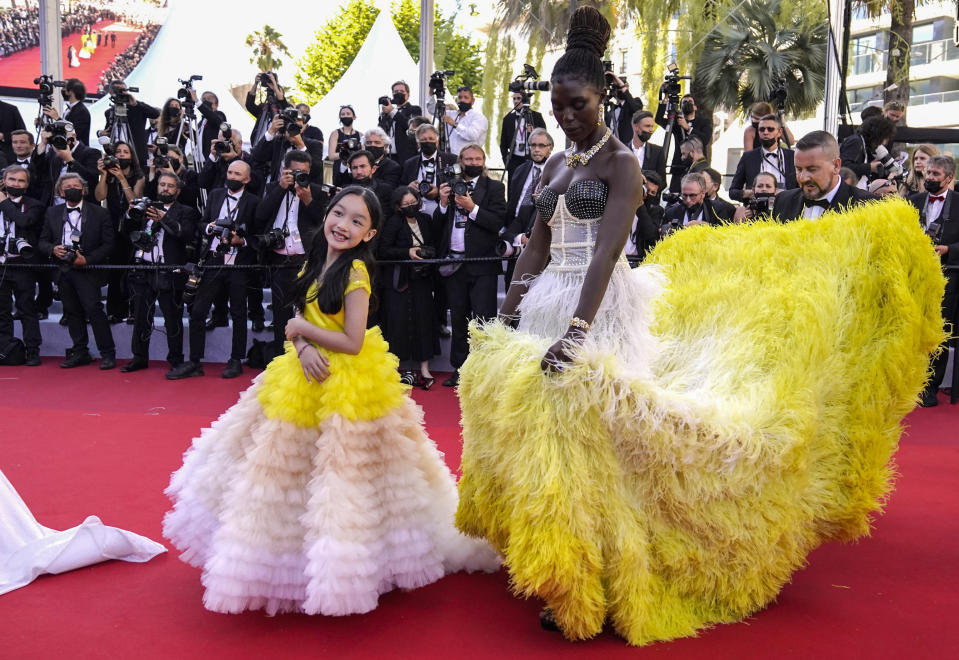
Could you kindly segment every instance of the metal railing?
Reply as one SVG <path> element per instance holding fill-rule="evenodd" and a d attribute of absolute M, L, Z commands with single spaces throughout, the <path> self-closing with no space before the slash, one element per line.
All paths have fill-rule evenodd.
<path fill-rule="evenodd" d="M 910 55 L 910 66 L 919 66 L 932 63 L 959 60 L 959 49 L 955 45 L 952 39 L 943 39 L 935 41 L 919 43 L 911 46 Z M 887 68 L 888 54 L 885 50 L 878 50 L 867 47 L 860 48 L 866 52 L 850 53 L 849 68 L 849 75 L 860 75 L 883 71 Z"/>

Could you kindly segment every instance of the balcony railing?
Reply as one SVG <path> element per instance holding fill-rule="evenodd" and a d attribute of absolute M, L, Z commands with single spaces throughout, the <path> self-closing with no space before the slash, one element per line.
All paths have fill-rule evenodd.
<path fill-rule="evenodd" d="M 916 106 L 928 104 L 954 102 L 959 101 L 959 90 L 952 90 L 952 91 L 932 93 L 917 95 L 911 95 L 909 101 L 909 106 Z"/>
<path fill-rule="evenodd" d="M 932 63 L 959 60 L 959 50 L 951 38 L 941 40 L 916 44 L 911 47 L 910 58 L 910 66 L 919 66 Z M 885 70 L 887 65 L 887 52 L 872 50 L 858 54 L 852 54 L 849 63 L 849 75 L 861 75 Z"/>

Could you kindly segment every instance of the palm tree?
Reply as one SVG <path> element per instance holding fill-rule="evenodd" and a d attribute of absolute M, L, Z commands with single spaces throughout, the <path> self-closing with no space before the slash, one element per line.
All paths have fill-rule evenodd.
<path fill-rule="evenodd" d="M 247 35 L 245 44 L 253 49 L 253 54 L 250 59 L 250 63 L 255 63 L 260 71 L 274 71 L 282 66 L 282 61 L 275 54 L 282 54 L 291 58 L 291 54 L 282 40 L 282 34 L 268 25 L 264 25 L 262 31 L 255 31 Z"/>
<path fill-rule="evenodd" d="M 697 102 L 709 107 L 736 110 L 744 115 L 754 102 L 770 100 L 777 85 L 782 82 L 786 90 L 785 111 L 794 115 L 810 114 L 823 99 L 825 89 L 826 43 L 827 27 L 822 12 L 814 9 L 815 5 L 787 4 L 782 0 L 746 0 L 740 8 L 715 27 L 707 36 L 695 70 L 695 90 Z"/>

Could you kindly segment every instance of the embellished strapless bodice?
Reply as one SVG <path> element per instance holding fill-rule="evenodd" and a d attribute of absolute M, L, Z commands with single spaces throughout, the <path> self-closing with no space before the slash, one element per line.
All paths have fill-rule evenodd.
<path fill-rule="evenodd" d="M 601 218 L 605 210 L 608 191 L 606 184 L 597 179 L 584 179 L 572 183 L 565 194 L 559 194 L 547 186 L 540 191 L 535 202 L 541 218 L 549 218 L 547 225 L 552 229 L 551 258 L 548 269 L 555 272 L 585 271 L 591 261 Z"/>

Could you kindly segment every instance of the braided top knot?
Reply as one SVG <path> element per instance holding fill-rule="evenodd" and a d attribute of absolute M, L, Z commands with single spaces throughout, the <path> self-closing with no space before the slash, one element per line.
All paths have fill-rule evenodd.
<path fill-rule="evenodd" d="M 598 58 L 602 58 L 606 50 L 611 32 L 610 25 L 598 10 L 590 6 L 584 6 L 577 9 L 572 16 L 567 34 L 567 52 L 576 49 L 583 49 L 591 51 Z"/>

